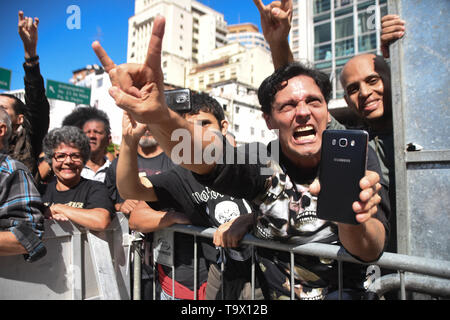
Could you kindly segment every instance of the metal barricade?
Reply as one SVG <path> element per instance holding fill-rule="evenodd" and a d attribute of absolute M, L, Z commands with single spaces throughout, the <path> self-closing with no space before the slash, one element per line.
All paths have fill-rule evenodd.
<path fill-rule="evenodd" d="M 106 230 L 102 232 L 91 232 L 70 222 L 57 222 L 53 220 L 44 220 L 45 231 L 43 240 L 47 250 L 47 255 L 35 262 L 31 263 L 25 262 L 22 255 L 0 257 L 0 300 L 10 299 L 35 300 L 82 300 L 93 299 L 122 300 L 130 299 L 130 276 L 128 270 L 128 252 L 130 245 L 128 230 L 128 221 L 122 213 L 117 213 Z"/>
<path fill-rule="evenodd" d="M 365 265 L 392 270 L 397 270 L 397 274 L 389 274 L 382 277 L 379 271 L 374 273 L 368 291 L 376 293 L 380 297 L 390 290 L 400 289 L 401 299 L 406 299 L 406 291 L 425 293 L 437 297 L 450 297 L 450 261 L 446 261 L 385 252 L 378 261 Z M 301 245 L 290 245 L 275 241 L 268 241 L 259 239 L 251 235 L 247 234 L 240 243 L 251 246 L 252 254 L 251 277 L 252 300 L 255 296 L 255 247 L 260 247 L 289 252 L 291 260 L 291 283 L 295 283 L 293 278 L 294 272 L 294 254 L 307 255 L 330 259 L 338 260 L 338 280 L 339 286 L 338 299 L 342 298 L 344 271 L 342 267 L 342 262 L 364 264 L 348 254 L 344 248 L 340 246 L 318 243 L 312 243 Z M 194 276 L 195 288 L 199 288 L 196 275 L 198 269 L 196 244 L 198 236 L 212 239 L 216 228 L 203 228 L 190 225 L 176 225 L 165 229 L 166 231 L 183 233 L 194 236 L 194 246 L 193 250 L 194 264 Z M 295 299 L 294 287 L 291 285 L 291 299 Z M 223 271 L 223 264 L 220 269 Z"/>

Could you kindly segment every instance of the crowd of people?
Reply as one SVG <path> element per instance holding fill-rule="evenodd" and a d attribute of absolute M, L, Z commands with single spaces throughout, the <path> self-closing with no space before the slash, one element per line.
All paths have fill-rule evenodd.
<path fill-rule="evenodd" d="M 190 111 L 179 113 L 169 108 L 165 102 L 161 55 L 165 21 L 162 16 L 155 17 L 147 58 L 143 65 L 128 64 L 116 65 L 97 41 L 92 46 L 112 82 L 110 93 L 119 108 L 124 109 L 120 155 L 111 161 L 105 154 L 112 139 L 108 116 L 94 107 L 78 107 L 64 119 L 61 126 L 49 131 L 49 109 L 36 51 L 39 19 L 32 19 L 19 12 L 19 33 L 25 49 L 25 103 L 12 95 L 0 93 L 0 256 L 23 254 L 26 261 L 33 262 L 45 256 L 44 220 L 69 221 L 93 231 L 105 231 L 117 211 L 127 215 L 131 231 L 145 233 L 142 289 L 144 299 L 152 299 L 152 234 L 176 223 L 217 228 L 213 239 L 201 239 L 198 254 L 198 285 L 194 284 L 193 236 L 175 233 L 174 270 L 162 264 L 156 264 L 157 299 L 251 299 L 251 250 L 240 242 L 247 232 L 263 240 L 295 244 L 318 242 L 343 246 L 349 254 L 364 263 L 375 261 L 387 250 L 395 253 L 395 196 L 390 69 L 385 59 L 389 57 L 389 44 L 401 38 L 405 31 L 404 22 L 396 15 L 383 16 L 381 38 L 383 57 L 372 54 L 359 55 L 347 61 L 340 80 L 345 91 L 345 99 L 370 135 L 367 170 L 359 185 L 361 192 L 352 207 L 358 225 L 321 220 L 316 217 L 316 205 L 320 192 L 319 172 L 321 157 L 322 133 L 327 129 L 347 129 L 327 111 L 332 89 L 329 77 L 322 72 L 294 60 L 288 42 L 292 13 L 292 0 L 275 1 L 265 6 L 261 0 L 253 0 L 260 13 L 263 33 L 270 46 L 275 70 L 258 88 L 258 97 L 263 115 L 269 129 L 277 130 L 279 138 L 267 145 L 259 143 L 236 146 L 221 104 L 207 94 L 192 92 Z M 290 297 L 292 285 L 297 299 L 337 299 L 337 261 L 295 254 L 292 276 L 290 254 L 259 247 L 256 252 L 256 299 L 285 299 Z M 346 299 L 369 299 L 366 286 L 366 265 L 347 263 L 343 286 Z M 199 146 L 202 155 L 212 151 L 214 161 L 197 161 L 193 152 L 183 155 L 184 162 L 174 158 L 178 142 L 171 139 L 172 133 L 180 128 L 188 133 L 193 150 Z"/>

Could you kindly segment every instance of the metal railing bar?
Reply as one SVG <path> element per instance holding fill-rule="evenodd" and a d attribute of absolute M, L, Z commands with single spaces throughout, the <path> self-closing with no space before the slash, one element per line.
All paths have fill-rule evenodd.
<path fill-rule="evenodd" d="M 405 290 L 429 294 L 444 297 L 450 297 L 450 280 L 446 280 L 439 278 L 408 273 L 407 273 L 404 276 L 404 280 Z M 401 282 L 400 273 L 394 273 L 392 274 L 385 275 L 377 279 L 369 286 L 368 291 L 377 293 L 377 295 L 381 297 L 387 292 L 398 290 L 401 286 Z"/>
<path fill-rule="evenodd" d="M 275 241 L 268 241 L 256 238 L 248 233 L 241 242 L 241 244 L 252 245 L 282 251 L 291 251 L 297 254 L 316 256 L 323 258 L 334 259 L 341 261 L 363 264 L 377 265 L 383 268 L 394 270 L 399 270 L 450 279 L 450 261 L 440 260 L 433 259 L 386 252 L 376 262 L 364 263 L 354 258 L 346 252 L 344 248 L 340 246 L 320 243 L 310 243 L 302 245 L 292 245 Z M 176 225 L 169 227 L 172 231 L 212 238 L 216 228 L 205 228 L 189 225 Z"/>

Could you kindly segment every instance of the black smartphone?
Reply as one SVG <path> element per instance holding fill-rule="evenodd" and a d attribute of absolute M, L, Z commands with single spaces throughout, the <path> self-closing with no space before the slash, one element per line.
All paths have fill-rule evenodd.
<path fill-rule="evenodd" d="M 320 191 L 317 202 L 317 215 L 320 219 L 351 224 L 358 224 L 352 206 L 353 202 L 359 201 L 359 193 L 362 191 L 359 185 L 360 181 L 365 175 L 367 164 L 368 132 L 361 130 L 324 130 L 322 138 L 322 143 L 320 169 L 319 173 Z"/>
<path fill-rule="evenodd" d="M 166 102 L 169 107 L 170 108 L 175 111 L 181 113 L 185 113 L 191 111 L 191 94 L 190 89 L 185 88 L 187 89 L 182 89 L 168 90 L 164 91 Z"/>

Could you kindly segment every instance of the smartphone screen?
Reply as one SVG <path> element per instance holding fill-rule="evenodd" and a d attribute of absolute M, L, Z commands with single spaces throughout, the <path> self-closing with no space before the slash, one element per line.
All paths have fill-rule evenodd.
<path fill-rule="evenodd" d="M 325 130 L 322 139 L 322 145 L 320 169 L 319 173 L 320 191 L 318 196 L 317 211 L 317 216 L 321 219 L 352 224 L 359 224 L 356 220 L 356 215 L 352 208 L 352 203 L 359 200 L 359 194 L 361 191 L 359 184 L 360 180 L 364 177 L 367 165 L 368 132 L 361 130 Z"/>

